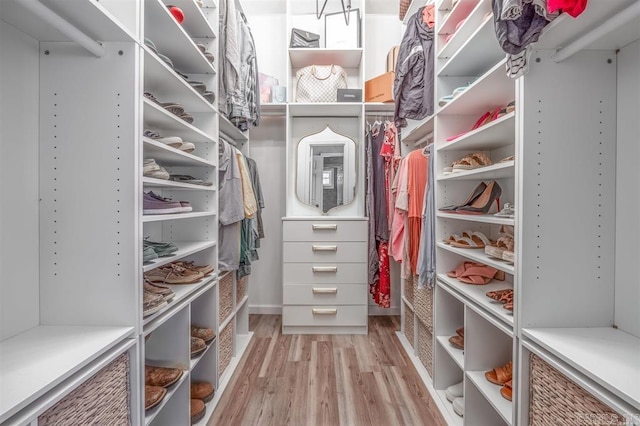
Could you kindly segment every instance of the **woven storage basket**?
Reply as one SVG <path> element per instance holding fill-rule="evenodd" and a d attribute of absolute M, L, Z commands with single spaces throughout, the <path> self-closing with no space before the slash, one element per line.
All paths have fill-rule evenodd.
<path fill-rule="evenodd" d="M 399 3 L 399 20 L 403 20 L 406 14 L 411 3 L 411 0 L 400 0 Z"/>
<path fill-rule="evenodd" d="M 418 329 L 418 349 L 417 347 L 418 356 L 420 360 L 427 370 L 430 376 L 433 377 L 433 338 L 432 334 L 422 322 L 418 321 L 417 325 Z"/>
<path fill-rule="evenodd" d="M 404 291 L 404 295 L 406 300 L 413 305 L 414 303 L 414 284 L 415 278 L 416 277 L 412 276 L 411 277 L 405 280 Z"/>
<path fill-rule="evenodd" d="M 623 417 L 545 362 L 535 354 L 531 354 L 530 361 L 530 425 L 535 426 L 567 426 L 612 424 L 610 425 L 625 424 Z"/>
<path fill-rule="evenodd" d="M 219 376 L 220 378 L 228 366 L 230 362 L 233 355 L 233 329 L 234 331 L 233 321 L 230 321 L 228 325 L 224 328 L 220 334 L 219 339 Z"/>
<path fill-rule="evenodd" d="M 248 275 L 241 278 L 237 279 L 236 290 L 236 303 L 240 303 L 244 298 L 247 293 L 248 281 L 249 281 L 249 277 Z"/>
<path fill-rule="evenodd" d="M 229 272 L 220 279 L 219 286 L 219 322 L 221 323 L 228 318 L 231 314 L 233 310 L 233 278 L 234 272 Z"/>
<path fill-rule="evenodd" d="M 417 288 L 418 281 L 417 277 L 414 281 L 414 307 L 416 315 L 420 321 L 425 325 L 430 333 L 433 333 L 433 288 L 429 287 Z"/>
<path fill-rule="evenodd" d="M 38 418 L 38 426 L 93 425 L 112 425 L 117 426 L 130 425 L 129 354 L 124 353 L 50 408 Z"/>
<path fill-rule="evenodd" d="M 405 336 L 413 348 L 415 347 L 414 320 L 414 313 L 411 309 L 410 306 L 405 303 L 405 309 L 404 328 Z"/>

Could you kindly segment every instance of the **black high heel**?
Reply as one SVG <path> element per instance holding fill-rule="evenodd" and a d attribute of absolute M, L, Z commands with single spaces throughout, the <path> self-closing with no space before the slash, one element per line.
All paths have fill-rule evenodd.
<path fill-rule="evenodd" d="M 455 210 L 455 213 L 466 214 L 473 214 L 478 215 L 483 214 L 487 214 L 489 211 L 493 202 L 496 200 L 498 212 L 500 209 L 500 196 L 502 192 L 501 188 L 496 181 L 492 181 L 487 186 L 481 195 L 474 200 L 470 205 L 462 206 Z"/>
<path fill-rule="evenodd" d="M 472 204 L 485 190 L 487 186 L 484 182 L 481 182 L 472 192 L 464 203 L 460 205 L 452 205 L 443 207 L 438 210 L 441 211 L 449 211 L 454 212 L 459 208 L 463 206 L 467 206 Z"/>

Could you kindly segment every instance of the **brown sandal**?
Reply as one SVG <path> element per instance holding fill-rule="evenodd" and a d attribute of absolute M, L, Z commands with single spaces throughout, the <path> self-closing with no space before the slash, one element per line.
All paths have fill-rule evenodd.
<path fill-rule="evenodd" d="M 486 293 L 486 296 L 496 301 L 500 301 L 503 295 L 510 293 L 513 294 L 513 290 L 511 289 L 504 289 L 502 290 L 490 291 Z"/>
<path fill-rule="evenodd" d="M 510 401 L 512 401 L 512 378 L 505 383 L 500 391 L 501 395 L 506 399 Z"/>
<path fill-rule="evenodd" d="M 452 164 L 452 169 L 453 173 L 467 170 L 471 170 L 488 166 L 492 165 L 490 158 L 482 152 L 477 152 L 468 155 L 457 161 Z"/>
<path fill-rule="evenodd" d="M 512 363 L 511 361 L 503 366 L 497 367 L 492 370 L 485 372 L 485 376 L 488 381 L 494 384 L 502 386 L 508 381 L 512 379 Z"/>

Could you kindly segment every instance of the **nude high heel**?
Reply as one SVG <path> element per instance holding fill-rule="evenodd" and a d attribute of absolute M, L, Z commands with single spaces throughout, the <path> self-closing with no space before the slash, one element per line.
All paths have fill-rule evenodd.
<path fill-rule="evenodd" d="M 501 188 L 496 181 L 492 181 L 487 186 L 482 194 L 478 197 L 468 206 L 462 206 L 456 209 L 454 213 L 467 214 L 474 214 L 479 215 L 488 213 L 494 200 L 497 204 L 498 210 L 500 210 L 500 203 L 499 198 L 502 192 Z"/>

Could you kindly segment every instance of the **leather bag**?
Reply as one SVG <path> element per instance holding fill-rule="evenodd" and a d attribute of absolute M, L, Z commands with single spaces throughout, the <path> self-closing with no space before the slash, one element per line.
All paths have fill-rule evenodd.
<path fill-rule="evenodd" d="M 345 70 L 341 67 L 337 65 L 312 65 L 300 69 L 296 74 L 297 79 L 296 88 L 296 102 L 301 103 L 337 102 L 337 89 L 347 89 L 347 76 Z"/>
<path fill-rule="evenodd" d="M 320 35 L 309 32 L 304 30 L 293 28 L 291 34 L 290 44 L 290 48 L 319 48 L 320 42 Z"/>

